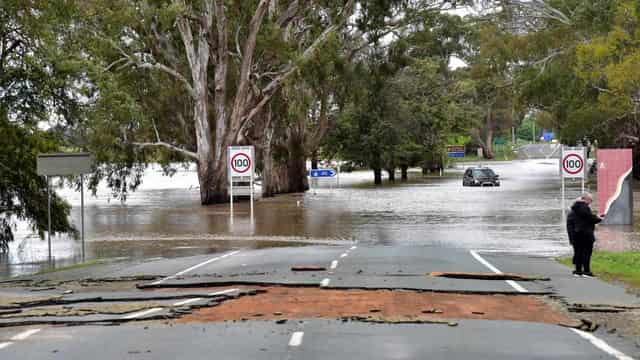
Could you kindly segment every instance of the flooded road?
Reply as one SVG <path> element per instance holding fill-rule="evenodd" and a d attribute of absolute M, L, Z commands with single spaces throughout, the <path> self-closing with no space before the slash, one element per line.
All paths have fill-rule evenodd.
<path fill-rule="evenodd" d="M 418 172 L 410 173 L 410 182 L 373 187 L 371 172 L 356 172 L 341 175 L 339 188 L 332 182 L 304 194 L 287 195 L 256 201 L 254 221 L 250 220 L 248 203 L 238 203 L 233 223 L 230 218 L 228 204 L 204 207 L 200 205 L 196 174 L 192 171 L 180 171 L 173 177 L 163 177 L 158 169 L 149 169 L 140 190 L 129 195 L 126 204 L 109 198 L 109 189 L 100 188 L 96 197 L 86 198 L 86 220 L 87 258 L 133 258 L 172 257 L 216 252 L 232 248 L 282 246 L 313 242 L 317 243 L 354 241 L 383 245 L 421 245 L 552 256 L 568 253 L 569 249 L 563 225 L 557 162 L 553 160 L 529 160 L 523 161 L 491 163 L 491 167 L 501 176 L 502 186 L 498 188 L 462 188 L 461 181 L 464 164 L 448 170 L 444 177 L 424 177 Z M 20 224 L 16 241 L 11 244 L 11 253 L 0 260 L 0 273 L 4 276 L 36 271 L 47 257 L 47 242 L 31 235 L 25 224 Z M 619 250 L 640 248 L 640 236 L 629 227 L 599 229 L 600 247 Z M 57 266 L 79 260 L 80 241 L 57 236 L 53 241 L 53 251 Z M 63 188 L 58 192 L 73 205 L 72 216 L 75 225 L 80 221 L 80 194 Z M 567 192 L 567 200 L 579 196 L 580 184 L 571 184 Z"/>

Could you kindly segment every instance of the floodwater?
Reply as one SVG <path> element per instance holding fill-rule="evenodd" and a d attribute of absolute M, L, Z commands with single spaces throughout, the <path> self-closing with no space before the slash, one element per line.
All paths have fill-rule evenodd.
<path fill-rule="evenodd" d="M 100 188 L 96 197 L 85 196 L 85 223 L 87 259 L 142 259 L 210 253 L 238 247 L 249 248 L 298 245 L 306 243 L 335 243 L 355 241 L 383 245 L 422 245 L 548 256 L 566 254 L 569 250 L 563 223 L 557 160 L 527 160 L 509 162 L 491 163 L 491 167 L 501 176 L 502 186 L 497 188 L 462 188 L 461 181 L 464 164 L 448 170 L 444 177 L 434 176 L 424 177 L 418 172 L 410 173 L 410 182 L 372 186 L 372 172 L 341 173 L 339 187 L 335 181 L 325 182 L 305 194 L 285 195 L 267 199 L 257 199 L 252 220 L 247 202 L 237 203 L 232 221 L 228 204 L 200 206 L 196 173 L 192 170 L 182 170 L 172 177 L 163 177 L 158 169 L 149 169 L 139 190 L 131 194 L 125 203 L 109 198 L 109 189 Z M 0 276 L 11 276 L 40 270 L 48 257 L 47 242 L 31 234 L 26 224 L 18 224 L 17 241 L 12 243 L 10 253 L 0 259 Z M 631 227 L 601 227 L 598 234 L 600 248 L 616 250 L 640 249 L 640 235 Z M 81 253 L 80 241 L 64 237 L 54 237 L 52 241 L 55 267 L 78 261 Z M 73 205 L 72 219 L 76 225 L 80 222 L 80 195 L 70 189 L 58 189 L 59 193 Z M 581 184 L 575 183 L 568 186 L 567 199 L 578 197 Z"/>

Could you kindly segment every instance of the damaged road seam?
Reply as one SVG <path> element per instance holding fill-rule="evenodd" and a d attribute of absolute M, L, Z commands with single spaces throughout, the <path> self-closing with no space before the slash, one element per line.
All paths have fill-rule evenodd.
<path fill-rule="evenodd" d="M 470 254 L 477 260 L 492 271 L 497 274 L 502 274 L 502 272 L 487 261 L 479 255 L 476 251 L 472 250 L 470 250 Z M 506 280 L 506 283 L 510 285 L 512 287 L 517 291 L 523 293 L 528 293 L 529 291 L 514 281 L 512 280 Z"/>
<path fill-rule="evenodd" d="M 240 252 L 239 250 L 223 255 L 213 258 L 198 264 L 172 275 L 159 280 L 152 283 L 152 285 L 157 285 L 169 280 L 185 274 L 196 269 L 209 264 L 216 261 L 232 256 Z"/>

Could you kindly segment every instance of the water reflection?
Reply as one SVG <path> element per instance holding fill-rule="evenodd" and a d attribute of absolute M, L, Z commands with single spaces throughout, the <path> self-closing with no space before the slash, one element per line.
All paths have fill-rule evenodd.
<path fill-rule="evenodd" d="M 361 242 L 387 245 L 408 244 L 478 249 L 554 256 L 569 251 L 562 221 L 558 164 L 552 161 L 529 160 L 491 164 L 492 168 L 501 175 L 502 186 L 498 188 L 462 188 L 461 183 L 462 166 L 449 171 L 445 177 L 424 177 L 418 172 L 411 173 L 410 182 L 380 187 L 369 186 L 373 175 L 369 172 L 357 172 L 341 175 L 341 188 L 326 185 L 314 191 L 258 200 L 255 207 L 255 220 L 251 222 L 248 203 L 236 204 L 234 222 L 230 221 L 228 204 L 200 207 L 195 171 L 181 171 L 172 178 L 163 177 L 157 169 L 149 169 L 141 188 L 130 196 L 125 204 L 110 199 L 108 189 L 100 188 L 96 197 L 89 197 L 86 202 L 87 258 L 102 258 L 127 257 L 131 258 L 166 257 L 215 252 L 238 246 L 249 247 L 270 246 L 302 240 L 341 241 L 356 239 Z M 19 224 L 18 240 L 11 244 L 11 254 L 0 261 L 7 270 L 16 264 L 34 264 L 46 259 L 46 242 L 30 235 L 26 224 Z M 638 249 L 640 241 L 633 228 L 606 227 L 598 231 L 599 247 L 613 250 Z M 55 237 L 53 250 L 56 261 L 75 260 L 80 252 L 80 242 L 64 237 Z M 79 194 L 63 188 L 60 193 L 73 204 L 72 217 L 75 224 L 80 220 Z M 567 192 L 567 199 L 578 197 L 580 190 L 579 183 L 571 183 Z"/>

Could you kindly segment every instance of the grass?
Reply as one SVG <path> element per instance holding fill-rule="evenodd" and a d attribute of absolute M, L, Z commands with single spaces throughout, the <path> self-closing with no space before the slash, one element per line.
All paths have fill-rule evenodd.
<path fill-rule="evenodd" d="M 640 290 L 640 252 L 621 252 L 617 253 L 601 251 L 596 251 L 593 255 L 591 263 L 591 269 L 597 276 L 607 281 L 616 281 L 624 283 L 636 291 Z M 572 258 L 560 258 L 559 262 L 568 266 L 572 266 Z"/>
<path fill-rule="evenodd" d="M 46 274 L 64 271 L 80 269 L 97 265 L 101 264 L 104 262 L 97 260 L 91 260 L 93 261 L 89 261 L 62 267 L 46 269 L 35 274 L 36 275 Z"/>

